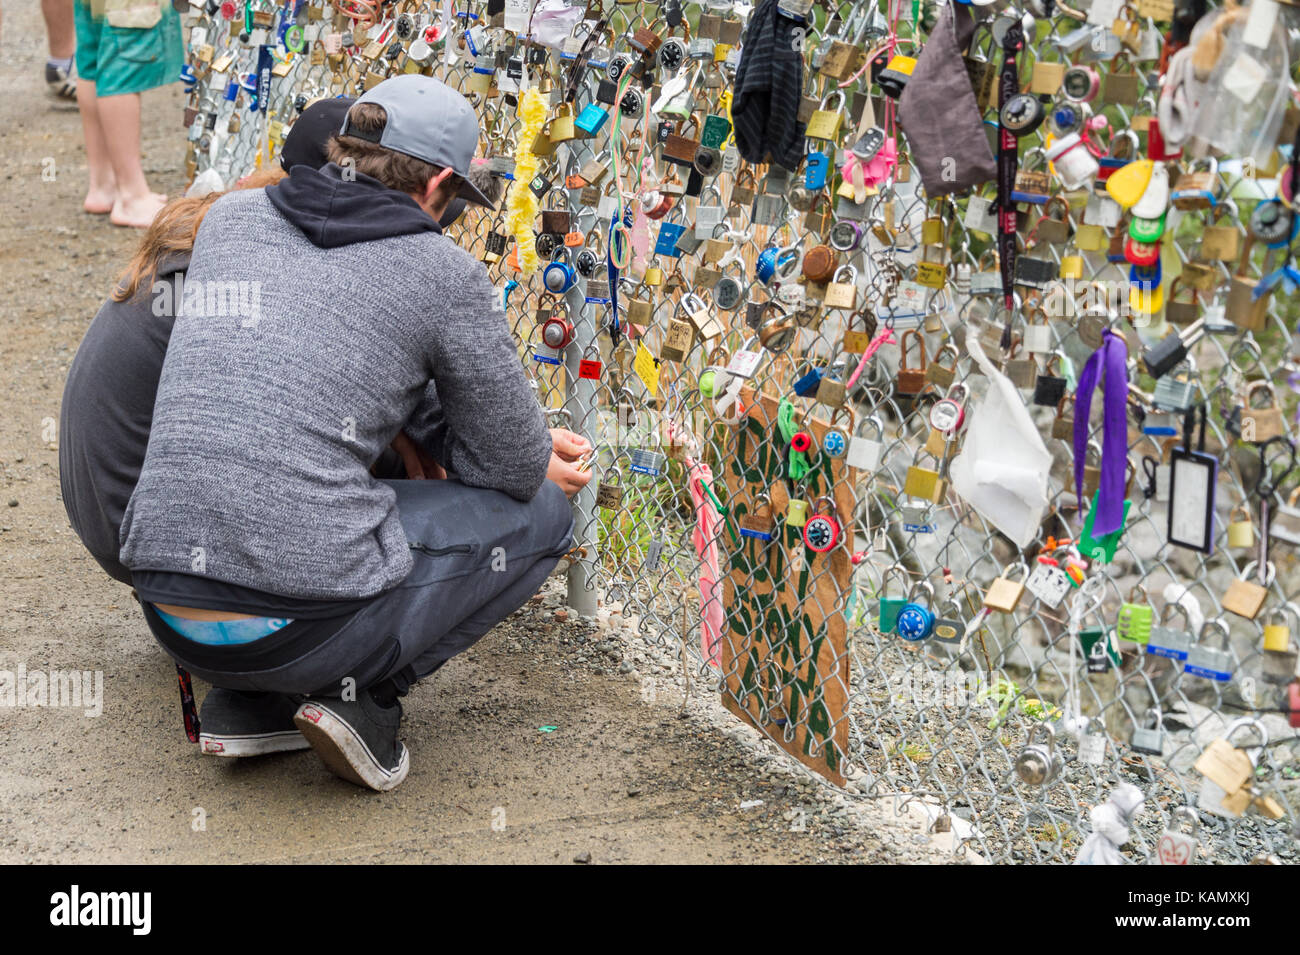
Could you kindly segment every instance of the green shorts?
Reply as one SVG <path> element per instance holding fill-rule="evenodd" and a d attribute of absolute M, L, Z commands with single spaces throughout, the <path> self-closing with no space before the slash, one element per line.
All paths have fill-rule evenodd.
<path fill-rule="evenodd" d="M 116 27 L 92 16 L 89 4 L 75 0 L 76 68 L 78 77 L 95 83 L 98 97 L 142 92 L 177 81 L 184 61 L 179 14 L 169 4 L 162 10 L 162 17 L 154 27 L 146 29 Z"/>

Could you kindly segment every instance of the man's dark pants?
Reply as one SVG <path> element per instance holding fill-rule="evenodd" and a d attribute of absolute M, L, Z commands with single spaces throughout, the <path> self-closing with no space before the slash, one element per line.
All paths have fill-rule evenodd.
<path fill-rule="evenodd" d="M 454 480 L 386 481 L 396 492 L 399 514 L 411 551 L 414 566 L 404 581 L 350 616 L 324 621 L 300 620 L 255 643 L 227 648 L 195 644 L 171 630 L 146 603 L 144 609 L 150 628 L 163 647 L 192 674 L 216 686 L 239 690 L 334 696 L 391 681 L 399 693 L 471 645 L 528 600 L 571 546 L 573 523 L 569 502 L 558 486 L 547 480 L 532 501 L 522 503 L 500 492 L 468 487 Z"/>

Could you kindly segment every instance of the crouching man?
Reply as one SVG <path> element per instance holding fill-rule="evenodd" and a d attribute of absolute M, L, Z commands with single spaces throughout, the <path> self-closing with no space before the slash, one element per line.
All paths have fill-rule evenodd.
<path fill-rule="evenodd" d="M 299 165 L 276 187 L 226 195 L 211 207 L 197 235 L 187 282 L 251 289 L 251 314 L 186 312 L 177 318 L 164 363 L 144 466 L 123 521 L 121 553 L 154 636 L 181 665 L 214 686 L 202 708 L 203 735 L 227 755 L 312 746 L 334 773 L 359 785 L 389 791 L 406 778 L 410 756 L 398 737 L 402 697 L 411 685 L 472 644 L 527 600 L 571 545 L 572 519 L 567 499 L 590 479 L 574 463 L 588 445 L 570 432 L 547 430 L 484 266 L 443 236 L 438 223 L 453 198 L 490 205 L 467 178 L 479 129 L 466 99 L 437 80 L 411 74 L 382 82 L 352 106 L 321 170 Z M 411 417 L 427 391 L 437 391 L 439 414 L 419 438 L 450 480 L 376 481 L 368 470 Z"/>

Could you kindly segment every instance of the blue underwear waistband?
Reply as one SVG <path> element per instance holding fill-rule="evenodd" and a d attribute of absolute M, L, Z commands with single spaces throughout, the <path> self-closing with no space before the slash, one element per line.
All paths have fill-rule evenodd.
<path fill-rule="evenodd" d="M 169 627 L 182 636 L 197 643 L 212 646 L 245 644 L 261 639 L 274 633 L 291 623 L 292 619 L 261 617 L 254 617 L 220 621 L 204 621 L 177 617 L 161 611 L 156 605 L 152 605 L 154 610 Z"/>

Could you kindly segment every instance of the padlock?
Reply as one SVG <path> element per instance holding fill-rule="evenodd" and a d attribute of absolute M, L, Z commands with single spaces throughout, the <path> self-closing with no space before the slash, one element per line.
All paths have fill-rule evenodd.
<path fill-rule="evenodd" d="M 1080 642 L 1087 647 L 1086 672 L 1094 674 L 1108 673 L 1113 665 L 1118 665 L 1119 655 L 1112 644 L 1111 631 L 1103 627 L 1094 627 L 1081 630 L 1079 636 Z"/>
<path fill-rule="evenodd" d="M 913 397 L 920 394 L 926 386 L 926 375 L 927 357 L 924 339 L 918 330 L 912 329 L 903 333 L 899 344 L 900 352 L 899 367 L 896 379 L 896 393 L 904 397 Z M 908 350 L 909 338 L 916 343 L 919 360 L 917 366 L 909 365 Z"/>
<path fill-rule="evenodd" d="M 1148 601 L 1145 588 L 1140 584 L 1136 584 L 1130 590 L 1127 600 L 1121 605 L 1115 629 L 1118 639 L 1145 646 L 1149 644 L 1151 634 L 1154 612 Z"/>
<path fill-rule="evenodd" d="M 955 345 L 950 342 L 945 342 L 928 365 L 926 369 L 926 380 L 930 383 L 942 388 L 946 389 L 952 386 L 956 378 L 956 365 L 960 355 Z M 952 359 L 951 365 L 943 365 L 941 359 L 946 354 L 950 355 Z"/>
<path fill-rule="evenodd" d="M 665 455 L 661 452 L 644 448 L 633 448 L 630 454 L 630 468 L 633 472 L 653 477 L 661 476 L 665 463 Z"/>
<path fill-rule="evenodd" d="M 1002 371 L 1010 382 L 1018 389 L 1026 389 L 1034 387 L 1037 377 L 1037 365 L 1033 358 L 1020 355 L 1020 340 L 1016 337 L 1002 364 Z"/>
<path fill-rule="evenodd" d="M 1095 717 L 1088 720 L 1085 730 L 1080 736 L 1078 747 L 1078 759 L 1080 763 L 1087 765 L 1102 765 L 1105 759 L 1107 736 L 1103 722 Z"/>
<path fill-rule="evenodd" d="M 659 356 L 661 360 L 677 362 L 685 361 L 693 346 L 695 330 L 689 322 L 676 318 L 672 318 L 665 329 L 663 341 L 660 346 Z"/>
<path fill-rule="evenodd" d="M 1287 431 L 1283 414 L 1277 403 L 1276 391 L 1271 381 L 1259 380 L 1250 384 L 1245 391 L 1240 417 L 1240 434 L 1243 441 L 1258 444 L 1262 444 L 1284 435 Z M 1268 404 L 1261 406 L 1255 406 L 1253 400 L 1255 394 L 1262 391 L 1268 396 Z"/>
<path fill-rule="evenodd" d="M 1043 307 L 1037 306 L 1030 313 L 1026 319 L 1022 337 L 1022 343 L 1027 352 L 1038 354 L 1048 353 L 1053 350 L 1051 330 L 1047 313 Z M 1034 320 L 1041 317 L 1041 321 Z"/>
<path fill-rule="evenodd" d="M 806 546 L 817 553 L 824 553 L 834 548 L 841 538 L 841 527 L 836 514 L 833 498 L 825 496 L 816 501 L 812 514 L 803 525 L 803 539 Z"/>
<path fill-rule="evenodd" d="M 1169 602 L 1163 607 L 1158 625 L 1151 629 L 1147 649 L 1148 654 L 1182 662 L 1186 660 L 1193 644 L 1192 634 L 1187 629 L 1190 620 L 1187 609 L 1177 602 Z M 1171 612 L 1182 614 L 1184 621 L 1184 627 L 1180 628 L 1169 625 L 1168 620 Z"/>
<path fill-rule="evenodd" d="M 611 468 L 607 476 L 603 478 L 597 488 L 595 503 L 597 507 L 618 510 L 621 506 L 625 490 L 621 482 L 621 474 L 618 468 Z"/>
<path fill-rule="evenodd" d="M 1043 214 L 1039 219 L 1034 230 L 1039 241 L 1053 245 L 1060 245 L 1067 242 L 1071 233 L 1071 227 L 1068 204 L 1062 195 L 1057 194 L 1050 197 L 1044 206 Z"/>
<path fill-rule="evenodd" d="M 791 527 L 803 528 L 808 520 L 809 505 L 807 501 L 800 498 L 790 497 L 787 504 L 785 523 Z"/>
<path fill-rule="evenodd" d="M 1291 639 L 1290 617 L 1295 616 L 1300 620 L 1300 615 L 1293 604 L 1288 604 L 1273 609 L 1265 618 L 1262 639 L 1261 679 L 1270 684 L 1284 686 L 1292 682 L 1296 676 L 1297 651 Z"/>
<path fill-rule="evenodd" d="M 999 577 L 992 581 L 983 600 L 983 606 L 989 609 L 1005 613 L 1014 613 L 1025 591 L 1025 582 L 1010 579 L 1007 575 L 1014 567 L 1019 567 L 1022 578 L 1027 576 L 1027 570 L 1023 564 L 1016 564 L 1005 567 Z"/>
<path fill-rule="evenodd" d="M 1238 505 L 1231 511 L 1226 533 L 1227 537 L 1227 546 L 1234 548 L 1249 548 L 1255 545 L 1255 534 L 1250 511 L 1242 505 Z"/>
<path fill-rule="evenodd" d="M 1140 724 L 1134 727 L 1129 743 L 1134 751 L 1148 755 L 1162 756 L 1164 741 L 1162 726 L 1162 714 L 1156 706 L 1146 709 Z"/>
<path fill-rule="evenodd" d="M 1199 817 L 1190 807 L 1183 806 L 1173 809 L 1170 825 L 1162 834 L 1157 843 L 1156 852 L 1156 863 L 1160 865 L 1172 865 L 1181 866 L 1195 864 L 1199 854 L 1199 843 L 1196 837 L 1199 826 Z M 1183 831 L 1184 822 L 1190 823 L 1190 834 Z"/>
<path fill-rule="evenodd" d="M 838 254 L 828 246 L 823 244 L 817 244 L 804 254 L 802 262 L 802 274 L 809 282 L 828 283 L 834 275 L 838 266 Z"/>
<path fill-rule="evenodd" d="M 1061 761 L 1055 749 L 1055 730 L 1051 724 L 1044 722 L 1036 722 L 1029 729 L 1025 746 L 1015 759 L 1014 768 L 1017 775 L 1025 784 L 1037 786 L 1045 786 L 1053 783 L 1061 771 Z M 1046 742 L 1034 742 L 1041 737 Z"/>
<path fill-rule="evenodd" d="M 877 416 L 867 416 L 857 430 L 867 427 L 874 427 L 876 437 L 870 438 L 860 433 L 855 433 L 850 440 L 845 460 L 849 467 L 868 472 L 874 472 L 879 468 L 884 450 L 884 425 Z"/>
<path fill-rule="evenodd" d="M 1049 357 L 1045 370 L 1041 374 L 1037 374 L 1034 386 L 1033 404 L 1044 407 L 1056 407 L 1066 394 L 1068 383 L 1066 378 L 1059 374 L 1059 367 L 1060 357 L 1054 354 Z M 1053 369 L 1057 369 L 1057 373 L 1053 374 Z"/>
<path fill-rule="evenodd" d="M 1207 620 L 1203 626 L 1196 642 L 1189 650 L 1184 666 L 1185 673 L 1215 682 L 1223 683 L 1231 680 L 1235 668 L 1230 649 L 1228 627 L 1220 620 Z M 1222 646 L 1216 648 L 1209 646 L 1206 638 L 1207 632 L 1219 632 Z"/>
<path fill-rule="evenodd" d="M 913 464 L 908 467 L 903 488 L 903 492 L 907 495 L 928 500 L 934 499 L 940 479 L 938 471 Z"/>
<path fill-rule="evenodd" d="M 838 459 L 846 455 L 851 434 L 853 430 L 853 423 L 854 415 L 853 410 L 842 405 L 836 408 L 821 440 L 821 451 L 829 457 Z M 843 417 L 847 417 L 847 427 L 840 427 L 836 422 Z"/>
<path fill-rule="evenodd" d="M 762 493 L 757 497 L 753 510 L 749 511 L 742 516 L 739 523 L 741 536 L 766 542 L 774 539 L 775 529 L 775 524 L 768 494 Z"/>
<path fill-rule="evenodd" d="M 908 601 L 898 612 L 895 629 L 898 636 L 909 642 L 919 642 L 928 638 L 933 634 L 936 622 L 936 616 L 931 607 L 934 598 L 933 587 L 926 581 L 922 580 L 914 584 L 908 597 Z"/>
<path fill-rule="evenodd" d="M 583 356 L 579 362 L 579 378 L 590 380 L 600 380 L 602 371 L 602 363 L 598 346 L 593 344 L 583 351 Z"/>
<path fill-rule="evenodd" d="M 905 496 L 900 500 L 899 509 L 904 532 L 909 533 L 934 533 L 936 528 L 931 518 L 932 500 Z M 946 487 L 946 479 L 936 482 L 936 489 L 940 486 Z"/>
<path fill-rule="evenodd" d="M 819 381 L 816 393 L 816 399 L 818 403 L 835 408 L 844 405 L 847 395 L 844 381 L 830 374 L 824 374 Z"/>
<path fill-rule="evenodd" d="M 827 286 L 823 302 L 825 307 L 831 309 L 841 309 L 852 311 L 857 308 L 857 286 L 856 282 L 857 272 L 856 267 L 845 265 L 836 269 L 832 280 Z"/>
<path fill-rule="evenodd" d="M 1270 534 L 1272 538 L 1300 547 L 1300 486 L 1294 488 L 1284 503 L 1276 508 L 1273 512 L 1270 524 Z"/>
<path fill-rule="evenodd" d="M 1201 210 L 1212 207 L 1217 203 L 1218 184 L 1218 162 L 1212 158 L 1195 161 L 1190 168 L 1179 176 L 1170 195 L 1171 204 L 1176 208 L 1185 211 Z M 1202 170 L 1196 167 L 1201 163 L 1206 163 Z"/>
<path fill-rule="evenodd" d="M 1255 775 L 1255 761 L 1246 751 L 1238 748 L 1232 741 L 1238 730 L 1244 727 L 1254 730 L 1259 738 L 1260 752 L 1268 745 L 1269 735 L 1263 723 L 1257 719 L 1241 718 L 1229 724 L 1224 737 L 1212 741 L 1199 756 L 1193 766 L 1204 778 L 1198 796 L 1198 808 L 1216 815 L 1234 817 L 1242 815 L 1251 802 L 1252 796 L 1250 785 Z"/>
<path fill-rule="evenodd" d="M 905 596 L 895 598 L 888 596 L 888 583 L 891 576 L 899 577 L 906 585 L 906 572 L 900 565 L 893 565 L 884 571 L 881 580 L 878 604 L 878 626 L 881 632 L 886 634 L 893 633 L 896 627 L 899 614 L 908 601 Z"/>
<path fill-rule="evenodd" d="M 1267 587 L 1272 584 L 1276 571 L 1270 562 L 1267 566 L 1267 571 L 1264 585 L 1248 579 L 1252 570 L 1258 566 L 1256 562 L 1250 562 L 1243 570 L 1240 577 L 1233 579 L 1221 601 L 1223 608 L 1228 611 L 1251 620 L 1257 617 L 1268 595 Z"/>
<path fill-rule="evenodd" d="M 1231 224 L 1225 225 L 1217 225 L 1219 218 L 1226 212 L 1231 218 L 1236 216 L 1236 208 L 1229 200 L 1215 206 L 1209 218 L 1209 223 L 1203 229 L 1199 254 L 1199 258 L 1206 261 L 1232 262 L 1237 260 L 1241 250 L 1240 241 L 1241 236 L 1236 226 Z"/>
<path fill-rule="evenodd" d="M 1067 415 L 1065 411 L 1067 403 L 1071 401 L 1072 396 L 1067 394 L 1063 396 L 1057 406 L 1056 414 L 1052 423 L 1051 436 L 1056 439 L 1072 441 L 1074 425 L 1073 414 Z"/>

